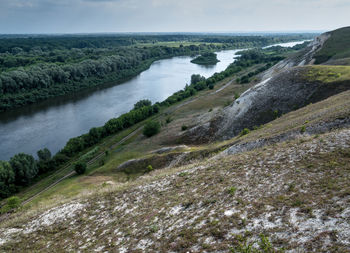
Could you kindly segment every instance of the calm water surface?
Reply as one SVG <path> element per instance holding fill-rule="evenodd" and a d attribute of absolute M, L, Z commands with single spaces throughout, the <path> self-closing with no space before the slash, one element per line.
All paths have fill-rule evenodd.
<path fill-rule="evenodd" d="M 116 117 L 130 110 L 136 102 L 142 99 L 149 99 L 153 102 L 162 101 L 175 92 L 185 87 L 186 83 L 190 83 L 190 78 L 192 74 L 199 74 L 208 77 L 215 73 L 225 70 L 228 65 L 234 61 L 235 53 L 240 50 L 227 50 L 216 53 L 220 62 L 213 66 L 207 67 L 194 64 L 190 62 L 193 58 L 185 56 L 162 60 L 154 62 L 149 69 L 143 72 L 134 78 L 119 85 L 92 91 L 84 92 L 67 97 L 54 99 L 36 105 L 32 105 L 9 112 L 0 114 L 0 160 L 7 160 L 16 153 L 22 152 L 35 155 L 37 150 L 47 147 L 53 153 L 55 153 L 64 146 L 68 139 L 82 134 L 88 132 L 90 128 L 102 125 L 111 118 Z M 301 42 L 294 42 L 294 44 L 288 43 L 289 47 Z"/>

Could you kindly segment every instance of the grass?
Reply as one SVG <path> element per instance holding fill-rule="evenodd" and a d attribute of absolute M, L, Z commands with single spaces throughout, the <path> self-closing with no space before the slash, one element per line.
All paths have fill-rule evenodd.
<path fill-rule="evenodd" d="M 316 81 L 324 83 L 340 82 L 345 81 L 349 81 L 350 79 L 350 66 L 342 66 L 322 65 L 315 65 L 311 66 L 307 66 L 306 69 L 306 75 L 305 73 L 306 80 L 311 81 Z"/>
<path fill-rule="evenodd" d="M 346 27 L 330 32 L 331 36 L 324 44 L 321 50 L 317 52 L 315 56 L 316 62 L 318 64 L 323 63 L 332 58 L 333 59 L 338 59 L 348 57 L 350 57 L 350 27 Z"/>

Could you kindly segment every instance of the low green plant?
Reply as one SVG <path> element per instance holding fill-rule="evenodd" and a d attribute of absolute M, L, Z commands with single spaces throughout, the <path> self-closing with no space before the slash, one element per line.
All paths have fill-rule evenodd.
<path fill-rule="evenodd" d="M 234 96 L 235 100 L 239 98 L 240 96 L 240 94 L 239 93 L 235 92 Z"/>
<path fill-rule="evenodd" d="M 306 131 L 306 126 L 302 126 L 300 130 L 300 133 L 305 133 Z"/>
<path fill-rule="evenodd" d="M 170 116 L 166 118 L 166 123 L 169 124 L 172 120 L 172 118 Z"/>
<path fill-rule="evenodd" d="M 156 225 L 152 225 L 150 228 L 150 232 L 152 233 L 156 233 L 159 229 L 160 228 Z"/>
<path fill-rule="evenodd" d="M 148 172 L 153 171 L 155 169 L 150 165 L 149 164 L 146 168 Z"/>
<path fill-rule="evenodd" d="M 229 188 L 228 191 L 230 195 L 234 195 L 237 189 L 237 188 L 233 186 Z"/>
<path fill-rule="evenodd" d="M 250 133 L 250 130 L 247 128 L 245 128 L 241 131 L 240 136 L 242 136 L 246 135 Z"/>
<path fill-rule="evenodd" d="M 183 131 L 187 130 L 188 127 L 186 125 L 182 125 L 181 130 Z"/>
<path fill-rule="evenodd" d="M 180 175 L 178 176 L 182 177 L 186 176 L 190 173 L 186 172 L 182 172 L 178 174 Z"/>

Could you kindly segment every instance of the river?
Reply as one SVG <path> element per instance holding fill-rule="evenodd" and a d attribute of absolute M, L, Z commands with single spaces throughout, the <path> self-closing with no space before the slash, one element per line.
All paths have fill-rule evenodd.
<path fill-rule="evenodd" d="M 53 99 L 0 114 L 0 160 L 7 160 L 16 153 L 22 152 L 35 155 L 37 150 L 47 147 L 53 154 L 63 147 L 70 138 L 78 136 L 89 131 L 90 128 L 103 125 L 108 120 L 129 111 L 138 100 L 148 99 L 154 102 L 162 101 L 175 92 L 185 87 L 186 83 L 190 83 L 191 74 L 198 74 L 208 77 L 215 73 L 225 70 L 228 65 L 233 62 L 238 50 L 224 50 L 216 53 L 220 62 L 213 66 L 203 66 L 191 63 L 192 57 L 185 56 L 155 61 L 148 70 L 144 71 L 135 77 L 121 84 L 83 92 L 65 97 Z M 304 42 L 285 43 L 286 46 L 293 46 Z"/>

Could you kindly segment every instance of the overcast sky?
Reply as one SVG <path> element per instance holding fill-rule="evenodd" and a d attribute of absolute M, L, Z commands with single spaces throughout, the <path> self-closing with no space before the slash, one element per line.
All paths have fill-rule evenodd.
<path fill-rule="evenodd" d="M 0 33 L 82 33 L 105 32 L 216 32 L 255 31 L 291 31 L 314 30 L 329 30 L 350 25 L 350 0 L 0 0 Z"/>

